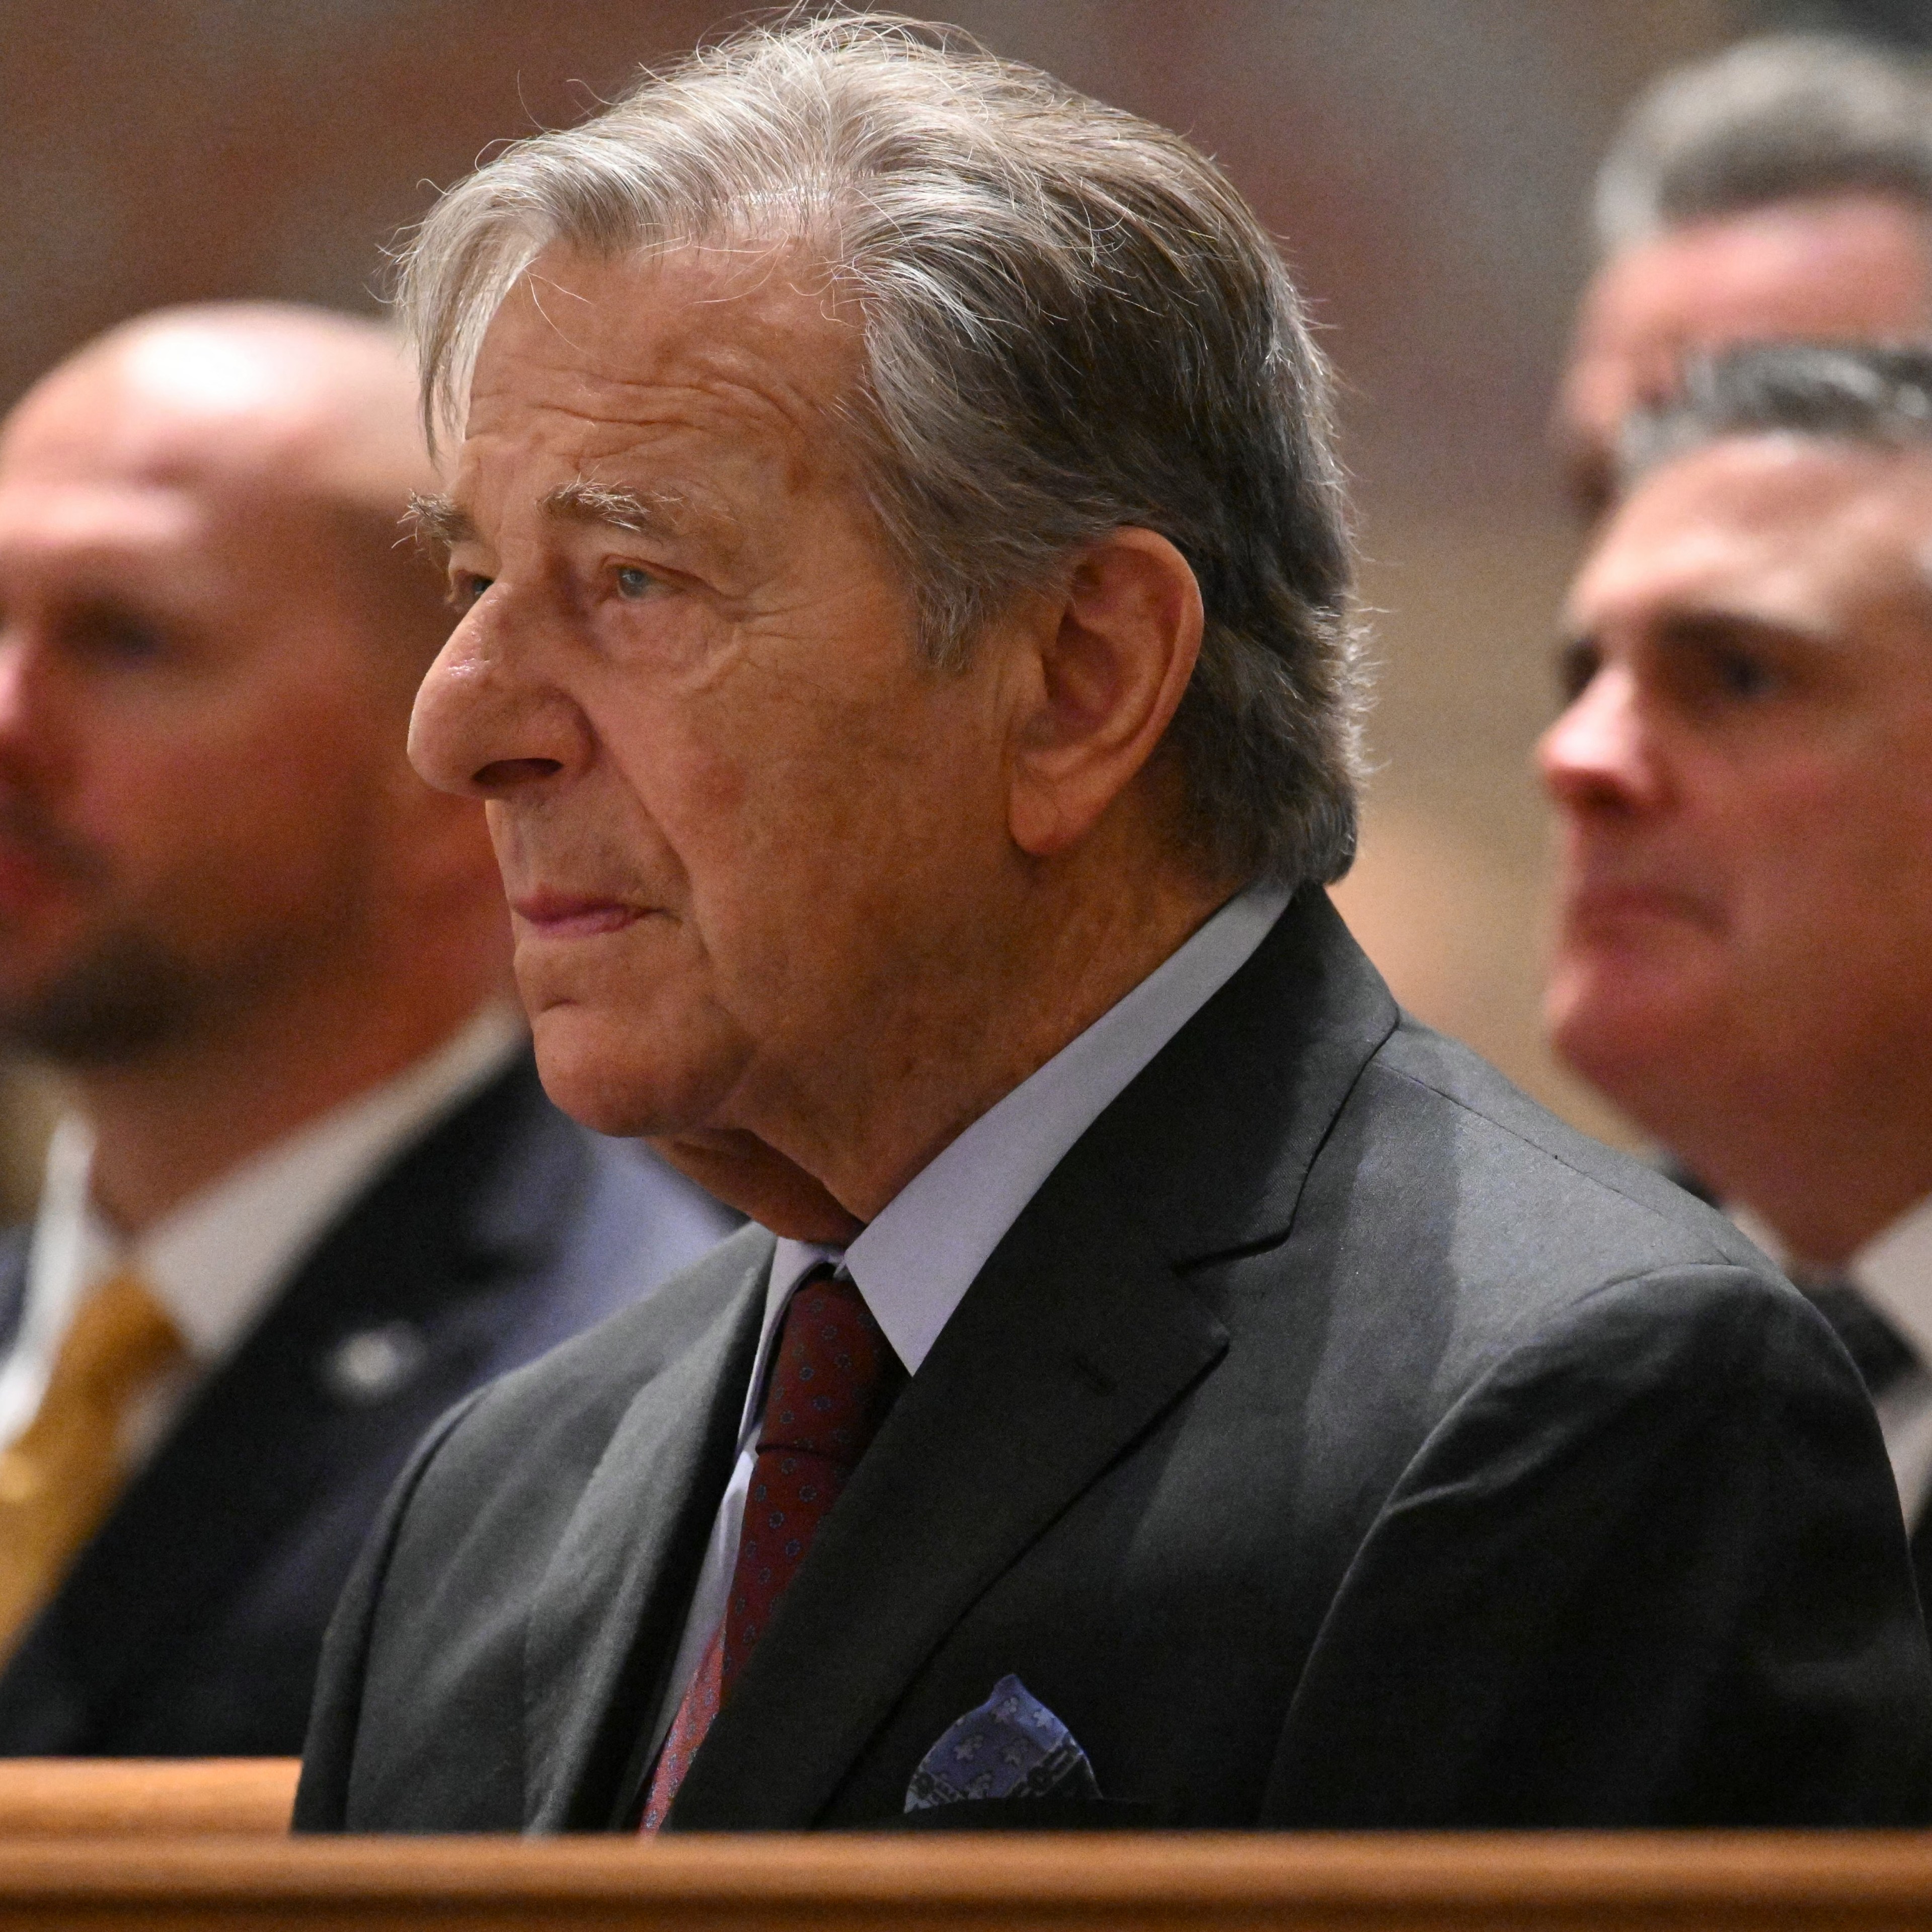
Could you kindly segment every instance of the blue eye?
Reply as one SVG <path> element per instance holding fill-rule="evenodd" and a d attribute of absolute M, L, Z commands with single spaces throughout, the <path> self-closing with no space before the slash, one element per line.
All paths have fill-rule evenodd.
<path fill-rule="evenodd" d="M 638 566 L 618 566 L 614 574 L 618 592 L 621 597 L 633 600 L 644 597 L 656 586 L 657 580 L 648 572 Z"/>

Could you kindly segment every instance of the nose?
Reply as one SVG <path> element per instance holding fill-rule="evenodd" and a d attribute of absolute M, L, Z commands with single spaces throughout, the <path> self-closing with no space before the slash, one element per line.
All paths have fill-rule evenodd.
<path fill-rule="evenodd" d="M 517 631 L 487 594 L 453 631 L 419 688 L 412 714 L 408 748 L 410 760 L 420 776 L 436 789 L 469 797 L 500 798 L 519 788 L 551 782 L 580 767 L 588 751 L 588 733 L 581 714 L 562 691 L 542 674 L 540 641 Z"/>
<path fill-rule="evenodd" d="M 1535 764 L 1546 793 L 1559 810 L 1572 814 L 1632 814 L 1655 808 L 1667 794 L 1667 772 L 1637 678 L 1628 666 L 1610 664 L 1600 668 L 1537 744 Z"/>

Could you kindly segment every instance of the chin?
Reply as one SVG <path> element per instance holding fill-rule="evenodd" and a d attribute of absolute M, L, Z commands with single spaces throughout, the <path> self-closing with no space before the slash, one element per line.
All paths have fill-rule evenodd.
<path fill-rule="evenodd" d="M 548 1095 L 559 1108 L 594 1132 L 620 1138 L 672 1135 L 710 1124 L 705 1100 L 718 1083 L 706 1078 L 706 1068 L 699 1056 L 668 1054 L 664 1048 L 689 1044 L 689 1030 L 616 1018 L 575 1006 L 558 1006 L 539 1015 L 532 1024 L 532 1039 L 540 1076 Z"/>
<path fill-rule="evenodd" d="M 1606 968 L 1599 962 L 1560 960 L 1550 979 L 1544 1008 L 1546 1031 L 1553 1049 L 1562 1060 L 1646 1131 L 1667 1138 L 1677 1111 L 1669 1102 L 1676 1090 L 1696 1084 L 1711 1054 L 1712 1017 L 1707 1004 L 1674 977 L 1631 971 L 1628 961 Z"/>

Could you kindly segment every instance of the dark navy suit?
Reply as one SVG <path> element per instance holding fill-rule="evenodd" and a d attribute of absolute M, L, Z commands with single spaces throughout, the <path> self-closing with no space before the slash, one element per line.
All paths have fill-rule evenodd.
<path fill-rule="evenodd" d="M 633 1147 L 590 1135 L 550 1106 L 528 1054 L 404 1149 L 342 1214 L 238 1350 L 205 1383 L 161 1447 L 130 1484 L 0 1677 L 0 1755 L 292 1755 L 301 1749 L 323 1630 L 364 1536 L 415 1441 L 453 1401 L 632 1301 L 728 1233 L 738 1219 Z M 24 1298 L 28 1234 L 21 1229 L 0 1239 L 0 1352 L 11 1340 Z"/>

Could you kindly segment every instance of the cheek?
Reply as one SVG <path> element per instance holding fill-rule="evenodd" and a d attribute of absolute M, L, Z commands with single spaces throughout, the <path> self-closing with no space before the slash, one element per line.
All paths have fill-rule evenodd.
<path fill-rule="evenodd" d="M 1711 835 L 1721 868 L 1728 917 L 1724 974 L 1735 994 L 1774 1031 L 1810 1031 L 1820 1021 L 1821 989 L 1831 988 L 1830 1006 L 1844 1016 L 1868 1006 L 1877 988 L 1916 982 L 1921 1000 L 1932 1000 L 1932 791 L 1913 779 L 1932 756 L 1932 744 L 1909 745 L 1898 729 L 1846 734 L 1757 773 L 1755 783 L 1738 785 Z"/>
<path fill-rule="evenodd" d="M 983 874 L 1006 857 L 998 766 L 978 701 L 964 683 L 937 686 L 910 667 L 901 640 L 869 650 L 861 637 L 835 664 L 781 658 L 770 640 L 753 640 L 713 688 L 671 693 L 608 689 L 586 706 L 602 766 L 557 796 L 557 812 L 584 830 L 595 822 L 608 850 L 648 852 L 638 875 L 674 883 L 680 936 L 675 947 L 634 950 L 598 984 L 601 1003 L 620 999 L 620 974 L 631 976 L 630 1000 L 661 1000 L 676 985 L 688 1009 L 705 1001 L 763 1041 L 822 1042 L 885 998 L 914 952 L 952 947 L 958 925 L 951 902 L 985 904 Z M 532 951 L 526 991 L 535 994 L 563 968 Z"/>
<path fill-rule="evenodd" d="M 856 830 L 868 818 L 868 771 L 842 720 L 822 702 L 778 692 L 754 704 L 698 702 L 664 715 L 650 730 L 602 734 L 624 803 L 623 848 L 652 852 L 652 870 L 677 874 L 684 916 L 722 975 L 752 989 L 776 969 L 785 936 L 820 915 L 852 868 Z"/>
<path fill-rule="evenodd" d="M 152 734 L 102 771 L 86 809 L 116 860 L 116 872 L 125 889 L 150 902 L 156 916 L 244 922 L 297 916 L 349 890 L 374 866 L 384 752 L 373 743 L 369 720 L 324 710 L 308 716 L 291 706 L 266 728 Z"/>
<path fill-rule="evenodd" d="M 923 716 L 850 713 L 822 717 L 789 741 L 776 732 L 763 741 L 755 759 L 694 762 L 677 802 L 679 850 L 690 856 L 694 900 L 700 924 L 735 956 L 730 962 L 744 1000 L 761 1003 L 799 974 L 848 962 L 835 976 L 862 986 L 869 961 L 879 965 L 946 928 L 950 898 L 984 896 L 981 873 L 1003 851 L 1002 819 L 977 750 Z"/>
<path fill-rule="evenodd" d="M 291 784 L 287 762 L 265 746 L 233 746 L 199 736 L 155 736 L 123 755 L 109 754 L 87 792 L 82 810 L 92 827 L 143 870 L 175 862 L 189 864 L 201 852 L 273 844 L 275 831 L 290 814 L 290 800 L 306 788 L 299 778 Z"/>

